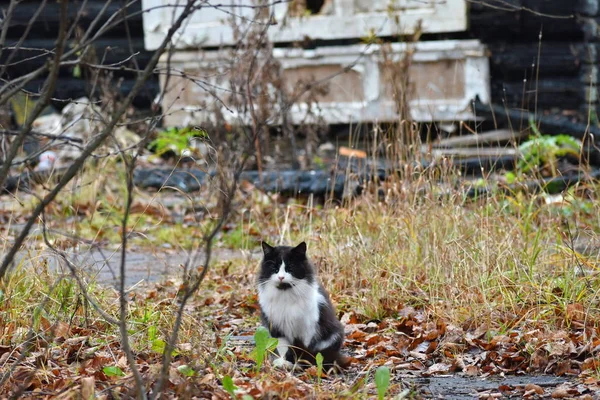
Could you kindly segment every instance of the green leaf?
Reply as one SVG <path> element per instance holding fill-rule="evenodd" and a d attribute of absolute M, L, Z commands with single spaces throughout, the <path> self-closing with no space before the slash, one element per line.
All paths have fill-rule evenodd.
<path fill-rule="evenodd" d="M 267 352 L 275 349 L 278 343 L 277 339 L 271 337 L 269 331 L 265 327 L 261 326 L 257 329 L 254 335 L 255 344 L 255 348 L 250 354 L 256 363 L 256 370 L 260 369 L 264 361 Z"/>
<path fill-rule="evenodd" d="M 79 64 L 75 65 L 73 69 L 73 73 L 72 73 L 74 78 L 80 78 L 81 76 L 81 68 Z"/>
<path fill-rule="evenodd" d="M 190 367 L 187 365 L 181 365 L 177 367 L 178 372 L 185 376 L 190 377 L 194 376 L 195 375 L 195 371 Z"/>
<path fill-rule="evenodd" d="M 194 138 L 194 132 L 188 127 L 180 129 L 176 128 L 172 128 L 158 133 L 156 139 L 149 143 L 150 148 L 154 148 L 156 155 L 160 156 L 171 150 L 172 151 L 180 155 L 187 147 L 190 139 Z M 200 134 L 203 135 L 203 131 L 199 130 Z"/>
<path fill-rule="evenodd" d="M 321 382 L 321 376 L 323 368 L 323 362 L 324 358 L 322 354 L 320 352 L 316 354 L 317 373 L 317 380 L 320 385 Z"/>
<path fill-rule="evenodd" d="M 272 351 L 277 347 L 278 343 L 278 339 L 270 337 L 269 339 L 268 339 L 266 351 Z"/>
<path fill-rule="evenodd" d="M 530 138 L 519 146 L 519 150 L 521 154 L 517 167 L 523 172 L 529 172 L 535 167 L 540 167 L 549 166 L 553 173 L 555 173 L 557 158 L 567 156 L 578 157 L 581 150 L 582 145 L 581 141 L 568 135 L 561 134 L 555 136 L 545 135 L 541 135 L 539 131 L 534 131 L 537 135 Z"/>
<path fill-rule="evenodd" d="M 163 354 L 165 350 L 166 346 L 166 342 L 160 339 L 156 339 L 151 342 L 151 350 L 157 353 Z M 179 353 L 178 351 L 174 349 L 171 354 L 174 356 L 178 355 Z"/>
<path fill-rule="evenodd" d="M 508 184 L 513 184 L 516 180 L 516 175 L 512 172 L 507 172 L 505 175 L 506 180 Z"/>
<path fill-rule="evenodd" d="M 164 352 L 166 345 L 166 344 L 163 340 L 159 339 L 156 339 L 151 342 L 151 350 L 161 354 Z"/>
<path fill-rule="evenodd" d="M 378 400 L 383 400 L 388 388 L 390 380 L 390 372 L 389 368 L 385 366 L 381 366 L 376 370 L 375 377 L 375 381 L 377 389 L 378 395 Z"/>
<path fill-rule="evenodd" d="M 107 366 L 103 368 L 103 370 L 104 374 L 109 377 L 113 377 L 117 376 L 118 377 L 125 376 L 125 373 L 117 366 Z"/>
<path fill-rule="evenodd" d="M 268 330 L 264 327 L 260 326 L 256 331 L 254 335 L 255 345 L 256 346 L 255 351 L 250 354 L 254 356 L 254 359 L 257 365 L 257 369 L 260 369 L 266 355 L 267 350 L 273 342 L 268 339 L 273 339 L 271 338 Z"/>
<path fill-rule="evenodd" d="M 40 323 L 42 314 L 42 309 L 41 307 L 37 307 L 34 309 L 33 316 L 33 326 L 35 330 L 38 330 L 39 328 Z"/>
<path fill-rule="evenodd" d="M 148 340 L 152 342 L 156 340 L 158 335 L 157 334 L 157 330 L 156 326 L 153 325 L 148 328 Z"/>
<path fill-rule="evenodd" d="M 223 377 L 222 382 L 223 387 L 234 399 L 236 398 L 235 391 L 237 388 L 234 384 L 232 378 L 228 375 Z"/>

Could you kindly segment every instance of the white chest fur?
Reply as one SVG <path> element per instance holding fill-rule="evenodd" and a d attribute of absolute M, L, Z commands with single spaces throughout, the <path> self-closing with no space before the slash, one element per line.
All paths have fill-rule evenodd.
<path fill-rule="evenodd" d="M 279 290 L 272 284 L 268 284 L 259 287 L 259 303 L 272 325 L 279 330 L 291 344 L 297 338 L 307 347 L 315 337 L 317 330 L 317 326 L 319 319 L 319 305 L 326 300 L 319 292 L 317 283 L 309 284 L 303 281 L 297 282 L 296 287 L 286 290 Z"/>

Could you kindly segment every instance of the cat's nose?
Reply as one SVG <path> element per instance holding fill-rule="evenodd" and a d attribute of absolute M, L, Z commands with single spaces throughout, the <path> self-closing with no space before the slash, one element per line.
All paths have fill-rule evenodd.
<path fill-rule="evenodd" d="M 284 276 L 278 276 L 278 278 L 281 282 L 282 281 L 284 280 Z"/>

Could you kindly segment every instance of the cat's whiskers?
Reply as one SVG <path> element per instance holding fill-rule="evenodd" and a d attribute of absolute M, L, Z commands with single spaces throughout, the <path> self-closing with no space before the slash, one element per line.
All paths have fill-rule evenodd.
<path fill-rule="evenodd" d="M 269 281 L 267 280 L 268 281 L 259 282 L 258 287 L 266 287 L 268 285 Z"/>
<path fill-rule="evenodd" d="M 291 283 L 290 281 L 291 287 L 291 289 L 295 295 L 299 297 L 305 295 L 303 294 L 301 289 L 299 283 Z"/>

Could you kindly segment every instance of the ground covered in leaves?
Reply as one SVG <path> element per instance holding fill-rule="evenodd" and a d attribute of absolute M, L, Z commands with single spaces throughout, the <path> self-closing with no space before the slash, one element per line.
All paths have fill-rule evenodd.
<path fill-rule="evenodd" d="M 598 260 L 600 213 L 595 187 L 575 188 L 559 197 L 518 193 L 468 201 L 458 192 L 445 198 L 423 194 L 426 180 L 409 183 L 387 182 L 383 195 L 367 193 L 350 202 L 317 204 L 312 199 L 294 200 L 259 192 L 243 183 L 233 218 L 215 244 L 217 248 L 241 249 L 240 256 L 226 261 L 216 257 L 201 288 L 186 305 L 179 338 L 168 375 L 165 398 L 263 398 L 372 398 L 378 395 L 374 375 L 377 368 L 385 365 L 392 373 L 386 396 L 405 398 L 430 397 L 428 380 L 450 375 L 467 379 L 499 382 L 483 390 L 473 389 L 472 394 L 482 398 L 511 397 L 595 398 L 600 390 L 600 329 Z M 41 254 L 40 236 L 34 235 L 28 245 L 29 265 L 18 265 L 0 288 L 0 370 L 3 374 L 2 397 L 51 398 L 126 398 L 133 395 L 133 375 L 124 355 L 119 329 L 96 310 L 118 319 L 118 292 L 112 287 L 96 283 L 84 274 L 86 297 L 69 271 L 50 267 Z M 254 279 L 260 256 L 258 242 L 262 239 L 275 243 L 308 242 L 310 255 L 338 310 L 347 332 L 345 351 L 354 361 L 346 374 L 320 376 L 317 367 L 294 373 L 271 369 L 268 357 L 262 364 L 251 340 L 259 324 Z M 173 265 L 172 278 L 157 285 L 138 285 L 128 292 L 127 328 L 138 368 L 150 393 L 159 373 L 163 354 L 181 299 L 181 269 Z M 61 248 L 89 249 L 91 243 L 118 249 L 122 197 L 117 189 L 108 191 L 98 179 L 85 193 L 64 195 L 48 210 L 47 225 L 52 227 L 50 242 Z M 201 236 L 203 225 L 210 226 L 211 203 L 199 208 L 185 206 L 186 199 L 164 192 L 152 194 L 139 192 L 130 221 L 133 247 L 168 253 L 190 248 Z M 7 246 L 15 232 L 9 228 L 26 214 L 27 202 L 20 198 L 20 208 L 4 205 L 2 235 Z M 504 376 L 532 376 L 545 373 L 563 379 L 552 385 L 498 379 Z M 59 234 L 77 226 L 78 240 Z"/>

